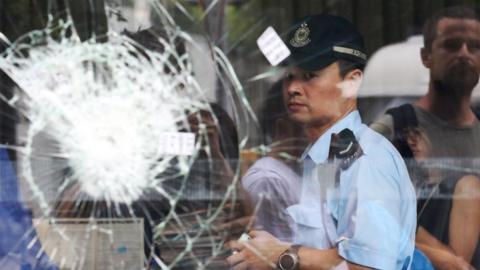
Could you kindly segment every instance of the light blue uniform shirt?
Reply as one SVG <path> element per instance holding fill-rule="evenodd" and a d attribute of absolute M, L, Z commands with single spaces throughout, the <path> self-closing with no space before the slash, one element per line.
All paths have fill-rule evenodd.
<path fill-rule="evenodd" d="M 327 131 L 312 145 L 304 152 L 304 171 L 300 203 L 289 207 L 287 211 L 295 222 L 294 242 L 307 246 L 321 249 L 338 248 L 339 255 L 350 262 L 377 269 L 409 269 L 413 254 L 416 224 L 416 197 L 406 167 L 402 158 L 388 140 L 362 123 L 358 111 L 354 111 L 338 122 Z M 338 133 L 346 128 L 352 130 L 364 153 L 348 169 L 341 171 L 339 184 L 335 184 L 335 170 L 338 164 L 327 162 L 332 133 Z"/>

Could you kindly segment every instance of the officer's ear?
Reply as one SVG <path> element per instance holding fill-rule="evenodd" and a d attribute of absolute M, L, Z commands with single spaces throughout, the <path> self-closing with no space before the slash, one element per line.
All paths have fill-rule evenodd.
<path fill-rule="evenodd" d="M 424 47 L 423 46 L 420 50 L 420 53 L 423 65 L 427 68 L 430 69 L 431 65 L 431 54 L 430 50 Z"/>
<path fill-rule="evenodd" d="M 359 69 L 354 69 L 350 71 L 345 75 L 344 80 L 360 81 L 361 80 L 363 76 L 363 72 Z"/>
<path fill-rule="evenodd" d="M 363 72 L 359 69 L 355 69 L 350 71 L 344 76 L 344 79 L 336 86 L 342 91 L 342 95 L 346 98 L 355 98 L 357 95 L 362 80 L 363 74 Z"/>

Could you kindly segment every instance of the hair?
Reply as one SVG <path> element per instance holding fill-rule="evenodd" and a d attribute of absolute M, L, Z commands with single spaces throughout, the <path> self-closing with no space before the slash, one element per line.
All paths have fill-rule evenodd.
<path fill-rule="evenodd" d="M 340 76 L 343 78 L 350 72 L 356 69 L 358 69 L 362 71 L 363 72 L 365 68 L 365 63 L 362 63 L 349 60 L 341 59 L 338 60 L 339 70 Z"/>
<path fill-rule="evenodd" d="M 234 122 L 227 112 L 219 105 L 214 103 L 210 103 L 211 108 L 213 113 L 218 121 L 218 126 L 220 145 L 221 151 L 223 155 L 230 163 L 232 170 L 235 170 L 239 156 L 239 147 L 238 149 L 239 142 L 237 129 Z"/>
<path fill-rule="evenodd" d="M 424 48 L 430 51 L 432 47 L 433 40 L 436 38 L 438 22 L 444 18 L 461 19 L 470 19 L 480 21 L 478 16 L 473 9 L 467 7 L 461 6 L 453 6 L 455 7 L 450 7 L 437 11 L 433 16 L 428 19 L 424 25 L 423 30 L 424 44 Z"/>
<path fill-rule="evenodd" d="M 161 28 L 150 28 L 142 30 L 135 32 L 129 32 L 125 30 L 123 33 L 128 37 L 138 43 L 138 45 L 134 44 L 134 45 L 138 51 L 138 53 L 150 60 L 145 50 L 149 50 L 160 53 L 165 53 L 165 46 L 160 40 L 162 39 L 167 41 L 174 42 L 174 44 L 170 44 L 174 47 L 174 52 L 180 56 L 187 52 L 186 48 L 185 43 L 181 38 L 176 38 L 170 39 L 166 30 Z M 170 55 L 168 59 L 172 64 L 173 68 L 178 70 L 180 67 L 179 63 L 180 59 L 177 58 L 172 55 Z M 171 73 L 170 67 L 165 66 L 164 71 L 167 73 Z"/>
<path fill-rule="evenodd" d="M 431 143 L 428 137 L 424 128 L 417 126 L 409 126 L 404 128 L 404 133 L 407 137 L 410 136 L 417 136 L 423 140 L 429 147 L 431 144 Z"/>

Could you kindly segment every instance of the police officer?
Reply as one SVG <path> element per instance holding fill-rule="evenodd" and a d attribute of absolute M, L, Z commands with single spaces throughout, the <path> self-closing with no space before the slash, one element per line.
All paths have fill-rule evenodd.
<path fill-rule="evenodd" d="M 291 206 L 286 210 L 295 223 L 295 234 L 293 243 L 282 242 L 262 230 L 249 232 L 251 239 L 247 241 L 235 241 L 228 243 L 236 252 L 226 260 L 235 269 L 309 269 L 330 269 L 343 263 L 350 269 L 408 269 L 412 259 L 416 221 L 415 195 L 403 160 L 393 146 L 383 137 L 362 124 L 356 105 L 356 92 L 362 77 L 362 71 L 367 58 L 362 37 L 351 23 L 340 17 L 325 15 L 315 15 L 304 18 L 292 27 L 286 39 L 291 54 L 286 61 L 287 69 L 284 81 L 284 98 L 290 118 L 302 125 L 310 143 L 303 155 L 304 169 L 302 179 L 302 193 L 299 204 Z"/>

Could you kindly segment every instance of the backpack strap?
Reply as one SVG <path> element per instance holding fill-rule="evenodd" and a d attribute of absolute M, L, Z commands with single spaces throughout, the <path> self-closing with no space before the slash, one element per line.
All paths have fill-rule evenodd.
<path fill-rule="evenodd" d="M 406 128 L 413 128 L 418 127 L 418 122 L 413 105 L 408 103 L 397 107 L 389 109 L 386 113 L 391 115 L 393 118 L 394 130 L 394 134 L 392 143 L 397 149 L 403 158 L 413 158 L 413 153 L 408 145 L 405 132 Z"/>
<path fill-rule="evenodd" d="M 480 120 L 480 108 L 479 108 L 476 106 L 472 106 L 471 108 L 477 119 Z"/>

